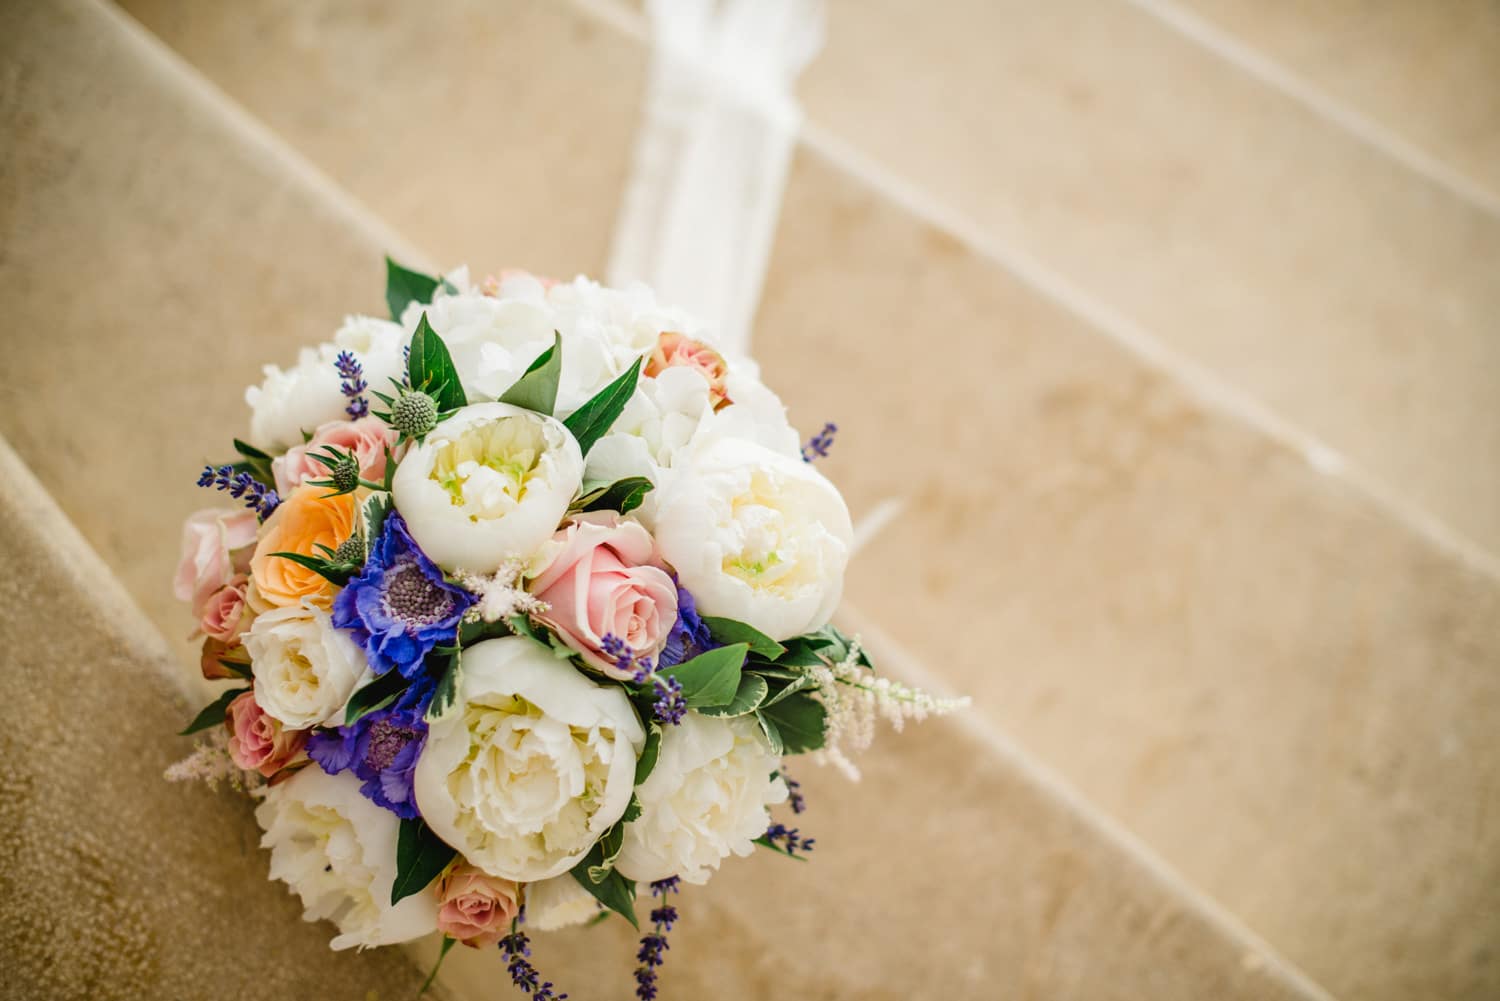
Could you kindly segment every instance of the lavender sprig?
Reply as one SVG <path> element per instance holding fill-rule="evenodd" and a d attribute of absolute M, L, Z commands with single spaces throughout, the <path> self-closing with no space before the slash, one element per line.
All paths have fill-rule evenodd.
<path fill-rule="evenodd" d="M 341 391 L 349 400 L 346 410 L 351 419 L 360 419 L 369 413 L 369 401 L 362 395 L 369 385 L 364 378 L 362 365 L 354 353 L 344 349 L 337 356 L 334 363 L 336 371 L 342 380 L 340 386 Z"/>
<path fill-rule="evenodd" d="M 809 852 L 813 849 L 816 838 L 802 838 L 798 829 L 786 827 L 779 823 L 773 823 L 768 828 L 761 840 L 773 847 L 783 851 L 787 854 L 795 856 L 799 850 L 805 853 Z"/>
<path fill-rule="evenodd" d="M 834 423 L 828 421 L 821 430 L 802 446 L 802 456 L 805 462 L 811 463 L 817 458 L 822 458 L 827 456 L 834 441 L 834 437 L 838 429 Z"/>
<path fill-rule="evenodd" d="M 682 686 L 678 678 L 658 674 L 655 662 L 649 657 L 638 657 L 633 649 L 622 640 L 608 632 L 601 640 L 601 651 L 613 660 L 616 667 L 622 671 L 633 671 L 632 680 L 638 685 L 652 684 L 658 696 L 652 708 L 654 721 L 666 725 L 678 725 L 686 714 L 687 705 L 682 693 Z"/>
<path fill-rule="evenodd" d="M 232 465 L 223 465 L 216 468 L 207 464 L 196 482 L 199 487 L 213 487 L 220 491 L 227 491 L 234 499 L 242 499 L 247 507 L 257 512 L 262 521 L 269 517 L 281 501 L 275 490 L 264 485 L 246 472 L 235 473 Z"/>
<path fill-rule="evenodd" d="M 549 981 L 542 981 L 538 972 L 529 959 L 531 953 L 528 936 L 518 928 L 524 917 L 524 911 L 512 921 L 510 934 L 499 941 L 499 948 L 507 958 L 507 972 L 511 975 L 513 985 L 528 993 L 534 1001 L 564 1001 L 569 995 L 555 993 L 553 984 Z"/>
<path fill-rule="evenodd" d="M 652 896 L 663 898 L 661 906 L 652 909 L 650 916 L 653 924 L 653 930 L 642 938 L 636 958 L 641 965 L 634 971 L 637 983 L 636 994 L 639 1001 L 654 1001 L 658 994 L 657 987 L 658 970 L 664 963 L 664 954 L 669 947 L 666 936 L 678 918 L 677 908 L 665 902 L 666 894 L 679 892 L 680 879 L 676 876 L 650 883 Z"/>

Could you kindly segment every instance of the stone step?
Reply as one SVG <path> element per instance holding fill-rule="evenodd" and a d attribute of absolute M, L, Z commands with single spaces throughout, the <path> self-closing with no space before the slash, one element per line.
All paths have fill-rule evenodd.
<path fill-rule="evenodd" d="M 282 886 L 268 882 L 248 799 L 228 791 L 167 786 L 161 772 L 191 749 L 187 740 L 173 736 L 190 710 L 175 679 L 181 674 L 168 645 L 7 444 L 0 442 L 0 646 L 5 652 L 0 680 L 0 910 L 0 956 L 7 998 L 109 1001 L 167 998 L 196 1001 L 228 997 L 414 997 L 422 979 L 409 957 L 394 949 L 361 956 L 327 950 L 322 936 L 300 920 L 300 905 Z M 26 37 L 43 45 L 57 40 L 29 30 Z"/>
<path fill-rule="evenodd" d="M 1016 737 L 1327 986 L 1353 997 L 1480 996 L 1500 989 L 1500 969 L 1489 955 L 1500 911 L 1485 880 L 1452 880 L 1452 872 L 1493 870 L 1500 846 L 1484 818 L 1496 802 L 1496 578 L 1429 539 L 1343 478 L 1313 471 L 1298 450 L 1226 406 L 1225 397 L 1143 355 L 1099 314 L 973 225 L 939 228 L 817 131 L 795 164 L 757 336 L 758 353 L 804 427 L 835 418 L 844 430 L 829 469 L 865 513 L 894 497 L 906 512 L 868 551 L 851 579 L 855 603 L 950 683 L 978 695 L 980 713 Z M 261 20 L 163 0 L 130 5 L 266 119 L 448 261 L 466 258 L 482 269 L 531 260 L 526 240 L 579 251 L 557 271 L 600 270 L 648 61 L 637 37 L 555 5 L 453 5 L 409 19 L 395 5 L 274 4 Z M 375 122 L 406 122 L 412 150 L 433 150 L 498 101 L 507 109 L 506 130 L 465 135 L 464 157 L 439 158 L 446 188 L 468 194 L 424 206 L 406 198 L 425 168 L 376 135 Z M 1248 86 L 1235 92 L 1253 124 L 1294 121 L 1274 96 Z M 1301 129 L 1277 141 L 1331 143 L 1340 164 L 1364 163 L 1325 124 L 1295 118 Z M 445 38 L 446 88 L 417 60 L 380 57 L 405 41 L 428 51 Z M 580 155 L 540 180 L 517 149 Z M 1166 59 L 1178 44 L 1129 22 Z M 1189 53 L 1197 72 L 1227 88 L 1221 69 Z M 1045 42 L 1054 15 L 1036 13 L 1028 37 Z M 961 18 L 915 32 L 916 52 L 937 50 L 927 33 Z M 253 59 L 233 41 L 248 30 L 260 40 Z M 960 70 L 981 61 L 956 41 Z M 1082 18 L 1095 48 L 1108 31 Z M 872 26 L 895 14 L 870 4 Z M 340 46 L 318 43 L 336 28 Z"/>
<path fill-rule="evenodd" d="M 0 14 L 0 50 L 17 83 L 5 105 L 1 204 L 7 205 L 7 252 L 0 260 L 0 292 L 14 307 L 0 428 L 159 629 L 181 630 L 182 612 L 164 599 L 178 519 L 204 498 L 189 486 L 194 470 L 244 418 L 236 387 L 254 378 L 257 364 L 319 337 L 347 307 L 377 307 L 381 252 L 400 243 L 115 10 L 83 0 L 58 0 Z M 765 997 L 775 988 L 808 997 L 1266 998 L 1319 999 L 1327 996 L 1150 854 L 987 731 L 978 717 L 928 726 L 880 744 L 865 760 L 870 784 L 859 789 L 811 769 L 805 778 L 821 848 L 813 866 L 760 857 L 687 894 L 665 985 L 678 996 Z M 135 655 L 160 664 L 162 643 L 122 601 L 104 603 L 100 616 L 118 631 L 100 636 L 76 621 L 98 591 L 115 587 L 109 572 L 88 564 L 66 592 L 52 582 L 79 559 L 33 558 L 25 531 L 56 537 L 61 521 L 31 518 L 39 488 L 0 464 L 6 547 L 14 537 L 26 592 L 8 591 L 6 625 L 25 628 L 12 644 L 65 634 L 63 670 L 38 661 L 26 677 L 92 680 L 97 699 L 135 682 L 113 665 Z M 127 842 L 144 810 L 174 821 L 180 838 L 209 830 L 191 810 L 211 808 L 238 833 L 235 880 L 208 874 L 196 891 L 231 896 L 265 872 L 246 810 L 158 781 L 155 761 L 116 789 L 136 805 L 108 819 Z M 633 935 L 616 925 L 539 942 L 537 961 L 579 998 L 628 994 Z M 505 978 L 497 955 L 457 951 L 444 975 L 459 997 L 489 997 Z M 165 748 L 179 706 L 161 694 L 159 673 L 126 700 L 159 701 L 156 713 L 135 715 Z M 107 967 L 116 958 L 105 941 L 73 943 L 79 962 Z M 285 916 L 285 932 L 311 949 L 328 934 Z M 126 907 L 153 907 L 150 888 L 130 882 L 115 897 Z M 180 920 L 202 920 L 189 896 L 175 901 Z M 49 706 L 68 705 L 71 689 L 42 688 Z M 70 712 L 49 747 L 59 746 L 78 716 Z M 86 996 L 69 982 L 51 996 Z M 143 875 L 159 859 L 141 850 Z M 26 868 L 27 887 L 48 885 Z"/>

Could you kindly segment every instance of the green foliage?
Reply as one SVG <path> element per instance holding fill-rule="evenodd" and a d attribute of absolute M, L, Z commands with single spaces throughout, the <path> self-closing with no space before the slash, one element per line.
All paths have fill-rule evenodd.
<path fill-rule="evenodd" d="M 455 645 L 454 647 L 438 647 L 429 655 L 435 664 L 447 660 L 447 664 L 441 668 L 442 672 L 426 713 L 426 719 L 430 721 L 443 718 L 457 703 L 462 681 L 461 649 Z"/>
<path fill-rule="evenodd" d="M 267 486 L 274 486 L 275 480 L 272 468 L 273 456 L 235 437 L 232 444 L 242 459 L 232 464 L 235 472 L 247 472 L 258 481 Z"/>
<path fill-rule="evenodd" d="M 739 688 L 741 672 L 748 650 L 747 644 L 739 643 L 708 651 L 679 665 L 663 669 L 657 673 L 675 678 L 681 683 L 683 697 L 689 707 L 726 705 L 735 698 Z"/>
<path fill-rule="evenodd" d="M 646 742 L 637 760 L 633 784 L 634 787 L 639 787 L 649 776 L 657 763 L 663 732 L 662 726 L 655 722 L 651 722 L 648 727 L 648 734 Z"/>
<path fill-rule="evenodd" d="M 560 378 L 562 361 L 561 335 L 555 331 L 553 345 L 535 359 L 521 378 L 499 397 L 499 401 L 549 416 L 553 416 Z"/>
<path fill-rule="evenodd" d="M 412 302 L 429 303 L 439 285 L 439 279 L 401 266 L 387 256 L 386 261 L 387 270 L 386 301 L 392 320 L 399 321 L 407 305 Z"/>
<path fill-rule="evenodd" d="M 252 690 L 248 687 L 228 689 L 221 693 L 219 697 L 200 711 L 179 735 L 189 735 L 223 723 L 225 719 L 228 706 L 236 698 L 243 693 Z"/>
<path fill-rule="evenodd" d="M 741 675 L 738 688 L 733 699 L 724 705 L 699 707 L 698 712 L 705 716 L 718 717 L 735 717 L 747 715 L 756 710 L 766 699 L 769 692 L 768 682 L 762 677 L 748 672 Z"/>
<path fill-rule="evenodd" d="M 396 875 L 392 886 L 391 903 L 393 906 L 406 897 L 421 891 L 433 882 L 458 853 L 440 839 L 422 819 L 402 819 L 399 827 L 396 864 Z"/>
<path fill-rule="evenodd" d="M 408 371 L 412 389 L 425 393 L 434 400 L 440 412 L 452 411 L 467 405 L 467 400 L 457 371 L 447 347 L 440 337 L 431 327 L 424 312 L 410 343 Z"/>
<path fill-rule="evenodd" d="M 313 556 L 291 552 L 274 552 L 270 556 L 287 559 L 313 571 L 338 586 L 343 587 L 360 569 L 359 565 L 331 559 L 335 551 L 325 546 L 321 546 L 327 556 Z"/>
<path fill-rule="evenodd" d="M 623 410 L 635 390 L 641 369 L 642 359 L 637 359 L 630 369 L 612 382 L 566 419 L 564 423 L 577 440 L 585 457 L 595 443 L 606 434 Z"/>
<path fill-rule="evenodd" d="M 747 624 L 730 619 L 712 616 L 703 616 L 702 620 L 715 640 L 722 644 L 746 643 L 753 654 L 771 661 L 775 661 L 786 652 L 786 647 Z"/>
<path fill-rule="evenodd" d="M 394 702 L 406 686 L 406 681 L 397 670 L 391 669 L 355 691 L 350 697 L 346 707 L 344 725 L 351 725 L 367 714 L 384 708 Z"/>
<path fill-rule="evenodd" d="M 756 712 L 763 725 L 770 723 L 777 732 L 784 753 L 797 754 L 819 749 L 823 746 L 826 720 L 826 709 L 807 692 L 798 692 L 771 706 L 765 706 Z"/>
<path fill-rule="evenodd" d="M 444 960 L 456 941 L 456 940 L 445 934 L 442 939 L 442 943 L 439 956 L 432 969 L 423 983 L 418 993 L 419 998 L 427 992 L 434 982 Z"/>
<path fill-rule="evenodd" d="M 619 847 L 614 847 L 608 869 L 603 864 L 610 846 L 604 843 L 614 831 L 619 830 L 620 845 L 624 842 L 622 825 L 615 825 L 570 872 L 576 881 L 607 908 L 621 915 L 639 930 L 639 925 L 634 909 L 637 885 L 612 868 L 613 858 L 618 855 Z M 598 879 L 592 878 L 595 873 L 600 874 Z"/>
<path fill-rule="evenodd" d="M 583 512 L 600 510 L 613 511 L 625 514 L 637 508 L 643 503 L 645 495 L 655 487 L 646 477 L 628 477 L 617 481 L 588 490 L 570 505 L 570 512 Z"/>

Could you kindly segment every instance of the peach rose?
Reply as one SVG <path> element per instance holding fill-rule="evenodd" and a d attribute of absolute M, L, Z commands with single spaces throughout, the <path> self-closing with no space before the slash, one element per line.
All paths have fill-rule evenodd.
<path fill-rule="evenodd" d="M 295 731 L 284 729 L 281 723 L 264 712 L 250 690 L 235 698 L 227 707 L 225 722 L 229 732 L 228 751 L 236 766 L 249 771 L 256 771 L 269 778 L 294 761 L 302 754 L 307 738 L 306 731 Z"/>
<path fill-rule="evenodd" d="M 258 525 L 257 515 L 251 510 L 206 509 L 194 513 L 184 522 L 180 558 L 174 581 L 174 593 L 178 600 L 190 602 L 194 616 L 201 616 L 208 599 L 246 568 L 242 551 L 255 544 Z"/>
<path fill-rule="evenodd" d="M 673 579 L 656 564 L 654 541 L 642 526 L 608 511 L 577 515 L 553 537 L 557 553 L 529 589 L 550 607 L 537 617 L 553 628 L 568 647 L 578 652 L 587 663 L 613 677 L 626 680 L 633 672 L 618 670 L 602 650 L 603 639 L 611 635 L 626 644 L 638 657 L 655 657 L 664 646 L 677 616 L 677 593 Z"/>
<path fill-rule="evenodd" d="M 443 876 L 437 887 L 439 906 L 437 925 L 439 931 L 470 947 L 479 948 L 494 946 L 509 933 L 511 923 L 519 909 L 519 888 L 515 882 L 492 876 L 469 864 L 459 862 Z"/>
<path fill-rule="evenodd" d="M 249 578 L 240 574 L 212 595 L 206 602 L 200 618 L 199 628 L 204 635 L 226 645 L 233 645 L 248 626 L 252 617 L 246 593 Z"/>
<path fill-rule="evenodd" d="M 317 557 L 326 555 L 316 548 L 319 544 L 335 549 L 354 532 L 358 508 L 354 493 L 327 498 L 325 488 L 303 485 L 292 491 L 263 524 L 261 537 L 249 565 L 257 598 L 267 606 L 291 607 L 307 598 L 316 606 L 327 610 L 332 600 L 334 585 L 314 571 L 288 559 L 271 556 L 277 552 L 292 552 Z"/>
<path fill-rule="evenodd" d="M 644 375 L 654 378 L 667 369 L 674 367 L 689 367 L 699 372 L 709 384 L 711 405 L 717 410 L 730 403 L 725 387 L 728 366 L 722 355 L 704 343 L 675 332 L 662 332 L 645 366 Z"/>
<path fill-rule="evenodd" d="M 362 477 L 373 482 L 382 482 L 386 472 L 385 448 L 390 447 L 395 455 L 398 434 L 377 417 L 366 417 L 351 421 L 335 421 L 321 425 L 307 443 L 293 447 L 271 463 L 277 491 L 284 496 L 307 480 L 327 479 L 329 472 L 327 467 L 313 459 L 310 453 L 332 446 L 342 451 L 353 451 L 360 465 Z"/>

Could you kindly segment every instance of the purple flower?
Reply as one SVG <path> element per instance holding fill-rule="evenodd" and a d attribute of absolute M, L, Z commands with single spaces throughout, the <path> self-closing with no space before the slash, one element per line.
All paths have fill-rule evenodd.
<path fill-rule="evenodd" d="M 696 603 L 691 593 L 679 585 L 677 589 L 678 601 L 678 617 L 668 636 L 667 642 L 658 657 L 658 664 L 662 667 L 676 666 L 720 645 L 714 641 L 710 632 L 696 611 Z"/>
<path fill-rule="evenodd" d="M 369 713 L 351 725 L 329 730 L 316 730 L 310 735 L 307 747 L 309 756 L 331 775 L 350 769 L 363 781 L 361 792 L 375 803 L 404 819 L 413 819 L 419 816 L 413 793 L 413 774 L 427 734 L 423 707 L 400 704 L 409 700 L 404 696 L 397 705 Z"/>
<path fill-rule="evenodd" d="M 332 617 L 334 626 L 348 630 L 364 648 L 371 667 L 379 675 L 395 668 L 402 676 L 413 680 L 421 674 L 424 659 L 438 643 L 455 643 L 459 622 L 476 597 L 459 586 L 448 583 L 439 569 L 417 548 L 400 516 L 394 513 L 386 517 L 383 529 L 360 574 L 350 580 L 334 601 Z"/>

